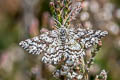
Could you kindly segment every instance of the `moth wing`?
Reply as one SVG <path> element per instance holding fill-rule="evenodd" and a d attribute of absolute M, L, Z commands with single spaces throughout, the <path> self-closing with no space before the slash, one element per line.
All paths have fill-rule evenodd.
<path fill-rule="evenodd" d="M 34 37 L 30 39 L 26 39 L 25 41 L 21 41 L 19 44 L 23 49 L 29 53 L 36 54 L 46 53 L 47 50 L 50 44 L 52 44 L 54 40 L 58 37 L 57 32 L 57 30 L 52 30 L 54 31 L 49 31 L 42 34 L 38 36 Z"/>
<path fill-rule="evenodd" d="M 82 44 L 84 47 L 84 48 L 88 48 L 95 45 L 96 44 L 98 44 L 102 37 L 106 36 L 108 33 L 107 31 L 95 30 L 88 30 L 79 28 L 76 30 L 74 30 L 75 35 L 74 33 L 74 35 L 76 40 L 78 40 L 78 42 Z"/>

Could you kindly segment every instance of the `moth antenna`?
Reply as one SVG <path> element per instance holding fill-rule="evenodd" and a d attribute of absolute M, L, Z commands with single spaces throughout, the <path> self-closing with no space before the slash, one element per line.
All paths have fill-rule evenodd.
<path fill-rule="evenodd" d="M 58 29 L 60 28 L 56 25 L 53 25 Z"/>
<path fill-rule="evenodd" d="M 57 19 L 53 18 L 54 21 L 55 19 L 55 23 L 56 22 L 61 26 L 62 25 Z"/>

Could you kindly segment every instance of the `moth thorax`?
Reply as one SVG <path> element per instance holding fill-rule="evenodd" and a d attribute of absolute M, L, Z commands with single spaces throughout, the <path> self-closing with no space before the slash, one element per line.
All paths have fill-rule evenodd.
<path fill-rule="evenodd" d="M 61 28 L 60 31 L 60 38 L 62 42 L 65 42 L 66 38 L 66 34 L 67 32 L 65 28 Z"/>

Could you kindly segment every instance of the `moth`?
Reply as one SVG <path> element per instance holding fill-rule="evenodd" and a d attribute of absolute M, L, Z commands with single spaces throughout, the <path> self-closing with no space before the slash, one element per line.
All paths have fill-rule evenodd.
<path fill-rule="evenodd" d="M 73 59 L 78 60 L 81 55 L 85 55 L 85 49 L 86 49 L 97 44 L 98 44 L 102 37 L 106 36 L 108 33 L 107 31 L 95 30 L 91 30 L 83 29 L 79 28 L 77 29 L 70 27 L 72 28 L 67 28 L 64 26 L 63 26 L 59 28 L 58 29 L 46 32 L 38 36 L 34 37 L 30 39 L 26 39 L 25 41 L 22 41 L 18 44 L 29 53 L 34 54 L 39 54 L 43 53 L 45 55 L 42 57 L 42 61 L 45 63 L 54 64 L 58 64 L 60 60 L 61 61 L 63 57 L 67 59 L 68 58 L 69 58 Z"/>
<path fill-rule="evenodd" d="M 90 30 L 78 28 L 76 29 L 73 27 L 68 26 L 69 21 L 75 17 L 80 12 L 82 7 L 81 6 L 82 4 L 80 0 L 73 9 L 72 7 L 70 12 L 69 10 L 66 10 L 65 6 L 59 8 L 63 8 L 59 10 L 62 10 L 63 14 L 60 14 L 61 16 L 60 21 L 59 18 L 60 16 L 58 17 L 56 17 L 57 15 L 58 16 L 56 10 L 53 10 L 54 13 L 56 13 L 56 16 L 54 17 L 54 21 L 57 23 L 55 25 L 57 29 L 50 31 L 44 33 L 40 35 L 24 41 L 22 41 L 18 44 L 29 53 L 34 54 L 42 54 L 43 52 L 44 56 L 43 55 L 42 60 L 44 63 L 53 64 L 57 64 L 62 60 L 71 60 L 71 59 L 76 62 L 77 61 L 79 61 L 79 58 L 84 55 L 85 55 L 85 49 L 86 49 L 97 44 L 98 44 L 102 37 L 106 36 L 108 33 L 107 31 L 95 30 Z M 57 5 L 60 6 L 60 5 L 56 3 L 56 6 L 53 6 L 53 9 L 57 9 L 58 8 Z M 68 11 L 66 15 L 64 12 Z M 64 2 L 67 0 L 63 0 Z M 62 16 L 66 16 L 65 18 Z M 62 18 L 62 22 L 60 22 L 61 20 Z"/>

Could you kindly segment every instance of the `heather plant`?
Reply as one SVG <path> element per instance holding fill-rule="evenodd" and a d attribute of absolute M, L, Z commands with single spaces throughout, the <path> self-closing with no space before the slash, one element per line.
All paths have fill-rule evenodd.
<path fill-rule="evenodd" d="M 35 54 L 43 54 L 42 61 L 43 63 L 54 66 L 55 68 L 54 73 L 53 71 L 53 76 L 61 80 L 89 80 L 89 72 L 90 68 L 93 63 L 95 57 L 97 53 L 100 49 L 102 45 L 102 43 L 101 38 L 107 35 L 109 33 L 106 31 L 97 30 L 87 29 L 83 29 L 79 27 L 77 29 L 76 27 L 71 25 L 72 20 L 75 20 L 77 15 L 79 14 L 83 7 L 82 6 L 83 0 L 77 0 L 77 1 L 73 6 L 73 0 L 51 0 L 50 4 L 52 13 L 53 19 L 55 23 L 53 27 L 54 27 L 54 30 L 46 32 L 38 36 L 34 37 L 30 39 L 26 39 L 25 41 L 21 41 L 19 44 L 20 46 L 30 53 Z M 107 74 L 105 70 L 103 70 L 100 74 L 96 76 L 95 80 L 106 80 L 107 78 Z M 90 58 L 87 57 L 87 50 L 90 49 Z"/>

